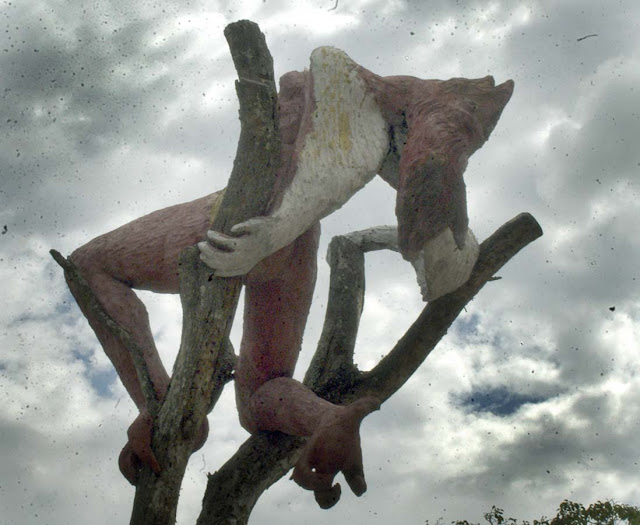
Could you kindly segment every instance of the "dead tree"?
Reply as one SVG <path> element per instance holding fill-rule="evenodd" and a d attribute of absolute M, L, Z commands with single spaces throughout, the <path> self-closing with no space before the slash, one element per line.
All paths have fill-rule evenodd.
<path fill-rule="evenodd" d="M 157 400 L 140 353 L 130 336 L 107 315 L 74 265 L 52 249 L 52 255 L 65 271 L 82 289 L 82 302 L 99 314 L 103 322 L 129 349 L 136 362 L 136 368 L 155 420 L 153 450 L 163 468 L 159 475 L 144 467 L 137 488 L 131 520 L 131 525 L 174 524 L 180 486 L 198 429 L 218 398 L 233 369 L 234 357 L 228 338 L 241 285 L 241 278 L 215 278 L 199 259 L 196 247 L 185 249 L 180 260 L 180 291 L 183 308 L 183 334 L 168 394 L 162 405 Z M 343 404 L 372 394 L 384 402 L 409 379 L 445 334 L 464 307 L 487 282 L 491 281 L 502 266 L 525 246 L 543 234 L 541 228 L 530 214 L 521 214 L 504 225 L 481 244 L 479 258 L 468 282 L 455 291 L 429 303 L 411 327 L 390 352 L 369 372 L 359 372 L 353 361 L 354 347 L 364 300 L 364 253 L 385 248 L 398 251 L 396 228 L 383 227 L 334 238 L 330 245 L 328 259 L 331 269 L 329 297 L 323 331 L 315 354 L 304 381 L 316 393 L 334 403 Z M 234 224 L 265 212 L 280 156 L 277 98 L 271 57 L 257 25 L 244 21 L 229 25 L 225 32 L 239 77 L 236 87 L 240 104 L 241 133 L 234 167 L 225 197 L 213 228 L 226 233 Z M 249 438 L 219 470 L 210 476 L 198 525 L 246 524 L 257 500 L 266 489 L 291 470 L 306 440 L 275 432 L 259 432 Z"/>

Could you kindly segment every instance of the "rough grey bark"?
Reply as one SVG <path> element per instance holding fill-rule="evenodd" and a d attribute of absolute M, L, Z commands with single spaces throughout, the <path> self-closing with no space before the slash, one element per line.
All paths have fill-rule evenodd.
<path fill-rule="evenodd" d="M 214 278 L 210 269 L 200 262 L 198 248 L 192 247 L 183 251 L 180 258 L 180 291 L 183 309 L 183 330 L 180 348 L 165 401 L 160 408 L 154 429 L 153 449 L 163 471 L 155 476 L 148 467 L 142 470 L 136 492 L 131 525 L 169 525 L 174 523 L 181 483 L 197 432 L 218 393 L 213 392 L 217 382 L 210 380 L 216 375 L 235 313 L 242 280 L 238 278 Z M 280 158 L 281 149 L 277 109 L 277 96 L 272 60 L 263 35 L 255 23 L 242 21 L 226 26 L 225 33 L 239 78 L 236 89 L 240 104 L 241 133 L 233 169 L 225 195 L 213 226 L 215 230 L 228 233 L 231 226 L 266 212 Z"/>
<path fill-rule="evenodd" d="M 331 266 L 330 290 L 324 327 L 316 353 L 305 378 L 305 383 L 321 396 L 335 403 L 346 403 L 371 394 L 385 401 L 408 380 L 439 342 L 459 314 L 487 282 L 492 281 L 500 268 L 528 244 L 542 235 L 541 227 L 530 214 L 523 213 L 506 223 L 480 245 L 480 254 L 469 281 L 457 290 L 428 304 L 415 322 L 386 357 L 373 369 L 367 373 L 358 372 L 353 363 L 354 344 L 361 313 L 364 293 L 364 275 L 363 252 L 385 248 L 397 250 L 397 241 L 388 229 L 358 233 L 334 238 L 330 245 L 328 260 Z M 248 438 L 235 455 L 215 473 L 210 475 L 201 514 L 196 525 L 247 524 L 252 509 L 261 494 L 272 484 L 286 474 L 295 463 L 306 440 L 277 433 L 260 432 Z"/>

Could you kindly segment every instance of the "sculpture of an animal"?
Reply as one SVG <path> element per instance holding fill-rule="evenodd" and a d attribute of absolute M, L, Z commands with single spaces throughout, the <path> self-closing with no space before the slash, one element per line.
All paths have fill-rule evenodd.
<path fill-rule="evenodd" d="M 281 164 L 268 213 L 235 226 L 230 237 L 209 229 L 223 192 L 151 213 L 87 243 L 70 256 L 112 317 L 131 333 L 144 351 L 146 363 L 159 399 L 165 395 L 170 378 L 157 354 L 145 308 L 131 289 L 142 289 L 165 293 L 178 293 L 177 261 L 181 249 L 199 242 L 202 259 L 218 277 L 244 275 L 246 288 L 243 333 L 235 375 L 236 398 L 241 424 L 250 432 L 269 429 L 311 438 L 292 474 L 300 486 L 314 491 L 319 505 L 330 508 L 340 497 L 340 487 L 332 481 L 339 470 L 357 495 L 366 491 L 360 445 L 359 424 L 380 403 L 369 397 L 347 406 L 335 406 L 292 379 L 315 284 L 319 221 L 342 206 L 377 174 L 397 190 L 398 241 L 402 255 L 416 267 L 426 301 L 454 290 L 467 280 L 477 256 L 478 245 L 468 226 L 464 173 L 468 159 L 489 137 L 513 91 L 512 80 L 496 86 L 491 76 L 480 79 L 423 80 L 407 76 L 380 77 L 357 64 L 336 48 L 319 48 L 312 52 L 309 71 L 287 73 L 280 81 L 279 105 L 282 148 Z M 133 484 L 141 462 L 160 469 L 151 449 L 151 421 L 130 355 L 88 311 L 84 312 L 141 414 L 129 427 L 128 440 L 120 456 L 120 469 Z M 197 447 L 202 445 L 209 431 L 205 421 Z"/>

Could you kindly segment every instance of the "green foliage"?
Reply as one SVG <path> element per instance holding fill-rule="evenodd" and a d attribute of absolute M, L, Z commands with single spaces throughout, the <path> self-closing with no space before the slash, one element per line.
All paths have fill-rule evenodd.
<path fill-rule="evenodd" d="M 525 520 L 521 521 L 511 517 L 505 517 L 503 510 L 495 506 L 492 507 L 491 511 L 484 514 L 485 522 L 491 525 L 640 525 L 640 508 L 624 504 L 618 504 L 612 501 L 596 502 L 585 508 L 582 504 L 565 500 L 560 504 L 556 516 L 551 519 L 544 517 L 530 522 Z M 450 523 L 454 525 L 482 525 L 466 520 L 458 520 Z M 438 519 L 434 525 L 444 525 L 442 519 Z M 428 519 L 425 525 L 429 525 Z"/>

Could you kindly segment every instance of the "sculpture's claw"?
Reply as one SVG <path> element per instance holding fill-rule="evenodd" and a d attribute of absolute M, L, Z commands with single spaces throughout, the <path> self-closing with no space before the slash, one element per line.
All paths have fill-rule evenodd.
<path fill-rule="evenodd" d="M 232 251 L 237 247 L 238 243 L 238 238 L 229 236 L 217 231 L 209 230 L 207 233 L 207 237 L 213 246 L 227 251 Z"/>
<path fill-rule="evenodd" d="M 359 497 L 365 493 L 367 489 L 367 485 L 362 467 L 363 466 L 355 466 L 351 469 L 347 470 L 343 468 L 343 474 L 349 486 L 354 494 Z"/>
<path fill-rule="evenodd" d="M 296 465 L 293 472 L 292 479 L 300 486 L 306 490 L 321 491 L 325 491 L 331 489 L 334 477 L 337 473 L 337 470 L 331 473 L 321 473 L 316 468 L 311 466 L 308 457 L 303 458 Z"/>
<path fill-rule="evenodd" d="M 153 420 L 148 412 L 142 411 L 130 426 L 127 432 L 128 438 L 128 442 L 122 450 L 119 457 L 119 467 L 124 477 L 134 486 L 137 482 L 140 469 L 144 463 L 149 466 L 156 474 L 161 471 L 161 467 L 151 448 L 153 425 Z"/>
<path fill-rule="evenodd" d="M 198 247 L 200 250 L 200 259 L 204 262 L 208 264 L 208 261 L 213 260 L 216 254 L 216 250 L 207 242 L 203 241 L 203 242 L 198 243 Z"/>
<path fill-rule="evenodd" d="M 147 465 L 152 469 L 154 473 L 159 474 L 162 469 L 151 447 L 153 426 L 153 420 L 148 412 L 142 411 L 130 426 L 127 432 L 128 436 L 128 442 L 123 448 L 119 456 L 118 462 L 120 470 L 124 477 L 133 485 L 137 485 L 140 471 L 143 465 Z M 206 417 L 198 431 L 194 445 L 193 452 L 201 448 L 204 444 L 207 438 L 209 429 L 208 421 Z"/>
<path fill-rule="evenodd" d="M 133 451 L 129 443 L 127 443 L 123 448 L 119 456 L 118 461 L 119 468 L 122 474 L 132 486 L 137 484 L 139 473 L 141 467 L 141 463 L 139 459 Z"/>
<path fill-rule="evenodd" d="M 255 264 L 252 259 L 242 259 L 239 253 L 232 251 L 226 251 L 215 247 L 206 242 L 202 242 L 198 244 L 200 251 L 200 259 L 208 266 L 214 270 L 214 275 L 218 277 L 231 277 L 243 275 L 249 272 Z"/>
<path fill-rule="evenodd" d="M 239 236 L 244 235 L 255 233 L 265 222 L 266 217 L 256 217 L 235 225 L 231 229 L 232 233 Z"/>

